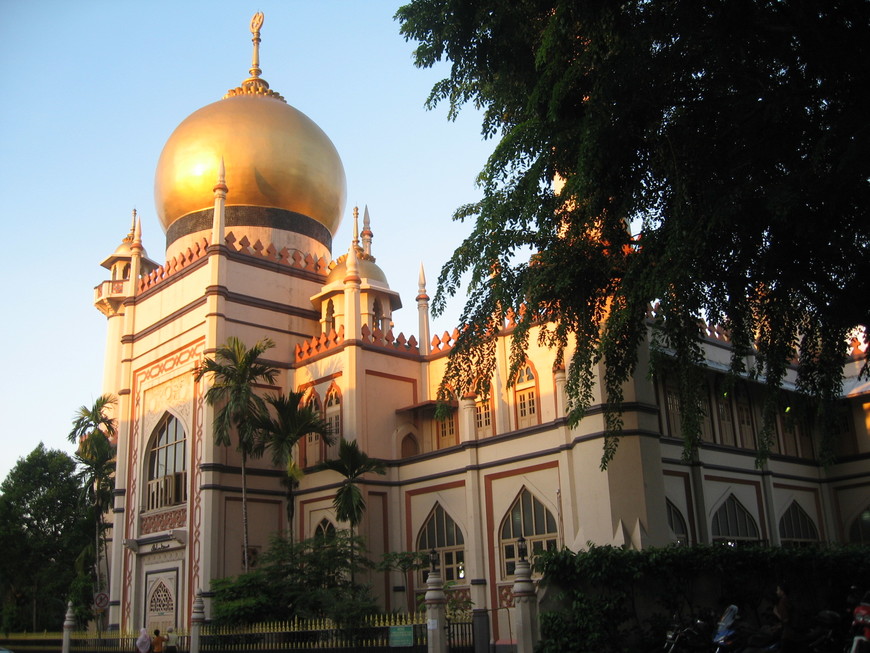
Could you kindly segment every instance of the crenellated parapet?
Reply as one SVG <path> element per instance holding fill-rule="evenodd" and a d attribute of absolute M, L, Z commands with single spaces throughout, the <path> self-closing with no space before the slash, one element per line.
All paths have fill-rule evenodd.
<path fill-rule="evenodd" d="M 295 345 L 295 362 L 301 362 L 320 354 L 336 348 L 342 344 L 344 340 L 344 327 L 340 326 L 337 332 L 332 328 L 329 333 L 323 333 L 303 343 Z"/>
<path fill-rule="evenodd" d="M 285 247 L 278 251 L 272 244 L 264 245 L 259 239 L 252 243 L 245 235 L 239 240 L 232 232 L 228 232 L 225 238 L 225 245 L 232 252 L 274 262 L 289 268 L 325 275 L 329 265 L 324 257 L 317 257 L 295 250 L 290 250 Z M 147 290 L 165 281 L 207 255 L 209 241 L 204 237 L 197 240 L 183 252 L 178 254 L 139 280 L 139 293 Z"/>
<path fill-rule="evenodd" d="M 150 273 L 140 278 L 139 283 L 139 293 L 143 292 L 165 281 L 198 260 L 206 256 L 209 243 L 204 237 L 197 240 L 183 252 L 179 253 L 163 265 L 158 267 Z"/>
<path fill-rule="evenodd" d="M 435 335 L 431 341 L 431 353 L 433 354 L 441 352 L 446 352 L 452 349 L 455 345 L 459 337 L 460 333 L 458 329 L 454 329 L 452 333 L 444 332 L 441 336 Z"/>
<path fill-rule="evenodd" d="M 378 328 L 371 329 L 366 323 L 361 327 L 361 338 L 362 342 L 387 349 L 397 350 L 406 353 L 419 354 L 419 349 L 417 340 L 413 335 L 407 339 L 402 332 L 398 336 L 394 336 L 391 329 L 385 332 Z"/>
<path fill-rule="evenodd" d="M 285 247 L 278 251 L 271 243 L 263 244 L 259 239 L 252 243 L 245 235 L 239 240 L 232 232 L 228 232 L 225 238 L 226 246 L 233 252 L 244 254 L 258 258 L 273 261 L 288 267 L 307 271 L 326 276 L 329 266 L 327 260 L 323 257 L 315 257 L 308 253 L 304 253 L 297 250 L 291 250 Z"/>

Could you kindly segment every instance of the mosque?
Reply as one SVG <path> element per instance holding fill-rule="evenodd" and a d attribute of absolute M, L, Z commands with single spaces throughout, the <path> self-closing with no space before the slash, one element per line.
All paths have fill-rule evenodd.
<path fill-rule="evenodd" d="M 825 469 L 815 461 L 817 433 L 781 414 L 771 457 L 761 469 L 755 468 L 755 444 L 760 418 L 760 389 L 747 379 L 729 393 L 722 390 L 730 355 L 728 333 L 713 324 L 706 329 L 708 407 L 700 450 L 692 463 L 682 462 L 678 397 L 672 381 L 639 373 L 625 389 L 625 435 L 608 470 L 599 470 L 604 424 L 599 401 L 573 429 L 566 421 L 565 369 L 554 365 L 555 353 L 531 341 L 526 364 L 515 379 L 507 378 L 510 323 L 498 340 L 498 364 L 488 398 L 458 396 L 450 419 L 435 419 L 435 395 L 457 333 L 430 334 L 427 286 L 421 268 L 416 303 L 419 333 L 407 336 L 391 332 L 392 315 L 404 305 L 376 261 L 371 220 L 354 209 L 352 243 L 332 243 L 345 211 L 345 171 L 334 144 L 312 120 L 288 104 L 260 75 L 259 51 L 261 14 L 251 24 L 255 52 L 249 78 L 217 101 L 190 114 L 168 138 L 156 168 L 155 205 L 167 239 L 162 265 L 146 255 L 138 219 L 115 252 L 101 262 L 111 276 L 95 288 L 95 305 L 108 319 L 103 391 L 117 396 L 118 439 L 108 624 L 122 630 L 189 626 L 194 596 L 202 590 L 208 616 L 211 579 L 239 574 L 243 567 L 240 456 L 233 447 L 216 446 L 212 433 L 214 409 L 204 401 L 207 378 L 197 384 L 193 368 L 234 335 L 250 346 L 266 336 L 277 344 L 265 357 L 282 371 L 271 392 L 302 390 L 340 435 L 386 463 L 387 475 L 366 477 L 363 486 L 367 508 L 360 530 L 374 559 L 387 552 L 437 549 L 443 576 L 489 620 L 493 642 L 510 640 L 511 587 L 519 537 L 525 536 L 531 554 L 558 546 L 579 550 L 589 542 L 637 548 L 675 544 L 754 541 L 786 546 L 830 542 L 870 542 L 870 385 L 857 379 L 864 345 L 855 340 L 845 375 L 838 463 Z M 296 451 L 298 464 L 309 471 L 296 493 L 293 532 L 297 538 L 340 527 L 331 506 L 339 475 L 311 469 L 336 449 L 308 435 Z M 249 554 L 266 549 L 270 534 L 288 530 L 282 474 L 265 458 L 248 462 Z M 422 575 L 372 574 L 371 582 L 385 610 L 404 610 L 422 588 Z"/>

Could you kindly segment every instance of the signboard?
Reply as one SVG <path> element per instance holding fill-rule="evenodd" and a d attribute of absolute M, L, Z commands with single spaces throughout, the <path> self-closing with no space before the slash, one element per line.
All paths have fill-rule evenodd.
<path fill-rule="evenodd" d="M 94 600 L 94 604 L 97 609 L 102 610 L 108 607 L 109 603 L 109 597 L 107 593 L 103 592 L 100 592 L 95 595 Z"/>
<path fill-rule="evenodd" d="M 410 647 L 414 645 L 414 628 L 411 624 L 404 626 L 391 626 L 389 630 L 389 647 Z"/>

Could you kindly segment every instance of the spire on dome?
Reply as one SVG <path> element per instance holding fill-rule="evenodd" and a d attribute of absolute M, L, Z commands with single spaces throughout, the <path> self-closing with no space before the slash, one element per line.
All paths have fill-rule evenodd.
<path fill-rule="evenodd" d="M 269 84 L 260 77 L 262 71 L 259 66 L 260 29 L 264 21 L 264 16 L 262 12 L 257 12 L 251 19 L 250 28 L 253 46 L 252 64 L 249 70 L 250 77 L 242 82 L 241 86 L 231 89 L 224 95 L 224 99 L 235 96 L 244 95 L 256 95 L 274 98 L 286 103 L 282 96 L 269 88 Z"/>
<path fill-rule="evenodd" d="M 346 274 L 344 280 L 344 284 L 352 283 L 359 284 L 360 280 L 356 246 L 353 245 L 349 248 L 346 260 Z"/>
<path fill-rule="evenodd" d="M 363 228 L 362 234 L 363 250 L 367 255 L 371 255 L 371 246 L 373 234 L 370 227 L 370 218 L 367 204 L 364 209 Z"/>
<path fill-rule="evenodd" d="M 419 270 L 418 279 L 418 294 L 426 294 L 426 281 L 423 263 L 421 261 Z"/>
<path fill-rule="evenodd" d="M 358 223 L 359 213 L 358 206 L 354 206 L 353 213 L 353 226 L 352 245 L 355 249 L 359 249 L 359 234 Z"/>

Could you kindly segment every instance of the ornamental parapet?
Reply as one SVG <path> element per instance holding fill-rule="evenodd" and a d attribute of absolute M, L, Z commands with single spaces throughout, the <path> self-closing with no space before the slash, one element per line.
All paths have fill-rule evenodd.
<path fill-rule="evenodd" d="M 387 349 L 399 350 L 405 353 L 419 354 L 419 350 L 418 343 L 413 335 L 407 339 L 402 332 L 398 336 L 394 336 L 391 329 L 385 332 L 378 328 L 370 329 L 367 324 L 362 326 L 361 331 L 361 338 L 362 342 Z"/>
<path fill-rule="evenodd" d="M 344 328 L 342 324 L 337 333 L 334 329 L 330 329 L 329 333 L 323 333 L 295 346 L 295 361 L 300 362 L 327 351 L 337 348 L 344 340 Z"/>

